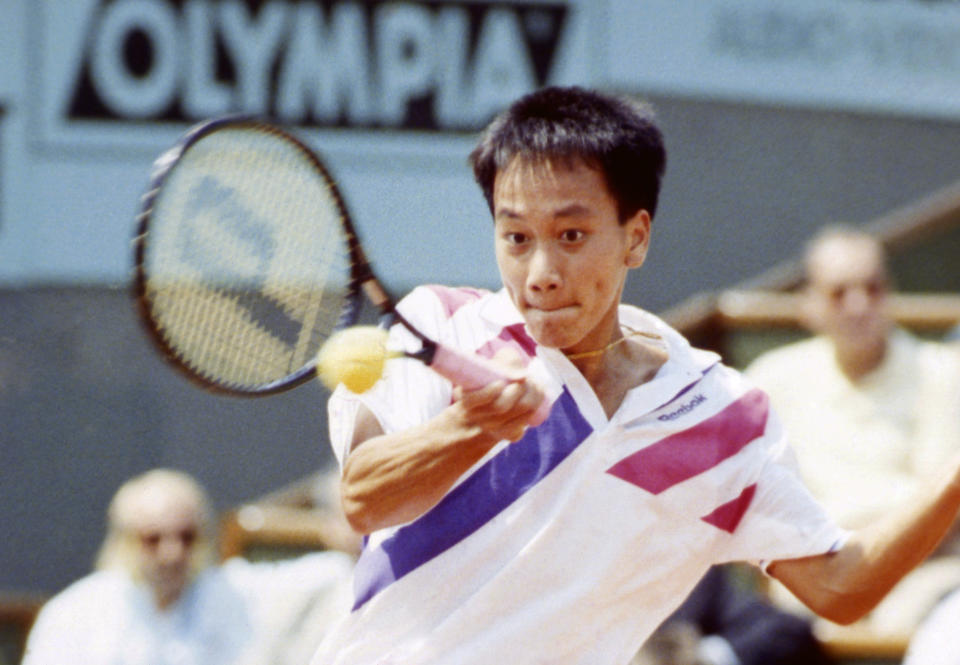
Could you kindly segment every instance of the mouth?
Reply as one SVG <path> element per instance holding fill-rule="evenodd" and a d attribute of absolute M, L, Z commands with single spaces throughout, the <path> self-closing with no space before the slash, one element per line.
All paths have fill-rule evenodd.
<path fill-rule="evenodd" d="M 572 304 L 556 305 L 545 305 L 530 303 L 525 303 L 525 308 L 527 311 L 545 314 L 555 314 L 574 310 L 576 306 Z"/>
<path fill-rule="evenodd" d="M 522 313 L 531 331 L 536 331 L 540 343 L 547 343 L 547 340 L 558 334 L 565 335 L 565 331 L 574 326 L 578 316 L 578 309 L 572 305 L 557 306 L 551 305 L 532 305 L 528 304 Z"/>

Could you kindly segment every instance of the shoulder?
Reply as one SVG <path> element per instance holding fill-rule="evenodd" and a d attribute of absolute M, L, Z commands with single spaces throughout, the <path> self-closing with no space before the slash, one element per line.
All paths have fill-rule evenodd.
<path fill-rule="evenodd" d="M 74 582 L 53 597 L 46 606 L 56 605 L 61 606 L 81 604 L 87 601 L 103 600 L 126 592 L 131 587 L 131 583 L 124 574 L 114 571 L 105 570 L 92 573 Z"/>
<path fill-rule="evenodd" d="M 710 401 L 716 405 L 728 404 L 739 399 L 754 388 L 753 383 L 746 378 L 741 371 L 723 363 L 721 357 L 715 352 L 694 347 L 683 335 L 657 316 L 633 306 L 622 306 L 620 314 L 624 324 L 647 333 L 656 335 L 667 350 L 668 360 L 663 371 L 675 374 L 685 378 L 687 389 L 681 392 L 677 399 L 683 400 L 689 398 L 688 392 L 695 384 L 698 393 L 709 394 Z"/>
<path fill-rule="evenodd" d="M 90 621 L 96 622 L 113 608 L 123 603 L 133 585 L 122 573 L 111 571 L 97 571 L 74 582 L 57 594 L 44 604 L 37 618 L 37 630 L 56 631 L 78 627 Z"/>
<path fill-rule="evenodd" d="M 422 332 L 430 337 L 441 336 L 459 322 L 470 319 L 473 325 L 478 324 L 477 313 L 485 303 L 495 295 L 484 289 L 468 287 L 453 287 L 435 284 L 429 284 L 416 287 L 399 302 L 396 308 L 406 319 Z"/>
<path fill-rule="evenodd" d="M 811 353 L 818 355 L 823 353 L 831 347 L 825 338 L 818 336 L 814 336 L 785 344 L 760 353 L 748 367 L 752 367 L 800 361 Z"/>
<path fill-rule="evenodd" d="M 893 358 L 889 361 L 890 365 L 896 368 L 895 374 L 898 381 L 918 381 L 933 391 L 940 391 L 946 394 L 960 394 L 960 346 L 932 340 L 918 338 L 907 332 L 897 329 L 892 336 Z"/>
<path fill-rule="evenodd" d="M 621 304 L 619 313 L 622 324 L 641 332 L 658 338 L 665 347 L 672 361 L 695 367 L 699 367 L 703 372 L 720 362 L 720 356 L 714 352 L 693 347 L 683 335 L 661 318 L 647 311 L 632 305 Z"/>
<path fill-rule="evenodd" d="M 779 377 L 787 378 L 810 373 L 812 367 L 817 367 L 831 359 L 832 355 L 828 341 L 820 337 L 812 337 L 765 351 L 748 364 L 744 371 L 751 378 L 766 384 L 772 379 Z"/>
<path fill-rule="evenodd" d="M 474 306 L 493 295 L 489 290 L 464 286 L 454 287 L 436 284 L 428 284 L 416 287 L 398 303 L 398 309 L 411 313 L 424 310 L 430 311 L 445 318 L 451 318 L 465 306 Z"/>
<path fill-rule="evenodd" d="M 906 330 L 896 327 L 890 334 L 890 343 L 895 352 L 929 364 L 935 366 L 945 363 L 950 366 L 960 361 L 960 346 L 943 342 L 938 340 L 923 339 Z"/>

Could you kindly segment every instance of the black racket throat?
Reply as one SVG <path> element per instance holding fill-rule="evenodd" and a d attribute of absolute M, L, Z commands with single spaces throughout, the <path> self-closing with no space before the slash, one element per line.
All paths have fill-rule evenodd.
<path fill-rule="evenodd" d="M 395 323 L 400 323 L 419 340 L 421 344 L 421 348 L 415 351 L 407 351 L 403 353 L 408 357 L 416 359 L 421 361 L 428 365 L 432 364 L 438 347 L 437 343 L 424 335 L 418 330 L 397 311 L 393 309 L 384 316 L 383 325 L 388 328 Z"/>

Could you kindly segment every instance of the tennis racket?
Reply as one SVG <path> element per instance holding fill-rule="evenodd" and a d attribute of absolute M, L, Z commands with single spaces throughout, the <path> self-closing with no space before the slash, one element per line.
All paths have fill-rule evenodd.
<path fill-rule="evenodd" d="M 246 118 L 219 118 L 195 126 L 157 160 L 136 226 L 134 292 L 141 318 L 161 353 L 187 376 L 210 390 L 238 395 L 265 395 L 287 390 L 315 377 L 317 352 L 334 331 L 357 323 L 365 300 L 420 339 L 420 350 L 404 354 L 420 360 L 459 386 L 472 390 L 508 377 L 487 360 L 443 346 L 426 337 L 395 310 L 393 300 L 372 271 L 335 181 L 316 153 L 291 133 L 264 121 Z M 533 420 L 542 421 L 549 409 L 546 400 Z"/>

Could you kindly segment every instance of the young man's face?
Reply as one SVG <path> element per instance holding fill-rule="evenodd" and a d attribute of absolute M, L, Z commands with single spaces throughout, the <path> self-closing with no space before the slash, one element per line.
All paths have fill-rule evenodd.
<path fill-rule="evenodd" d="M 617 309 L 628 269 L 642 265 L 649 240 L 650 215 L 643 209 L 623 224 L 619 223 L 617 205 L 609 192 L 602 174 L 581 161 L 532 161 L 516 158 L 497 174 L 493 190 L 495 233 L 495 250 L 502 280 L 513 301 L 524 317 L 530 332 L 539 343 L 571 353 L 601 348 L 608 343 L 618 322 Z"/>

